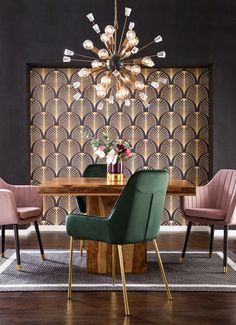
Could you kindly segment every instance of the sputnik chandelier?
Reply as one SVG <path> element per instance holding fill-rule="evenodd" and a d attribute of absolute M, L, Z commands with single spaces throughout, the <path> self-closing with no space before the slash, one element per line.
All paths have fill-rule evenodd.
<path fill-rule="evenodd" d="M 145 84 L 139 76 L 143 67 L 154 67 L 153 57 L 161 58 L 165 58 L 166 54 L 165 51 L 158 52 L 154 55 L 131 58 L 135 56 L 144 49 L 151 45 L 162 41 L 162 37 L 159 35 L 154 38 L 154 40 L 139 48 L 139 40 L 134 30 L 135 22 L 130 22 L 127 29 L 127 22 L 132 10 L 131 8 L 125 8 L 125 18 L 119 41 L 118 38 L 117 0 L 114 0 L 114 26 L 110 25 L 106 25 L 104 33 L 101 33 L 99 26 L 95 22 L 94 15 L 90 12 L 87 16 L 88 20 L 93 24 L 94 31 L 100 36 L 100 40 L 104 43 L 105 48 L 98 49 L 90 39 L 83 42 L 83 47 L 87 50 L 91 51 L 98 56 L 98 58 L 90 56 L 75 53 L 74 51 L 67 49 L 64 52 L 63 62 L 77 61 L 91 64 L 91 68 L 83 68 L 79 70 L 78 75 L 81 78 L 85 78 L 94 73 L 104 73 L 100 80 L 95 86 L 97 96 L 101 99 L 108 99 L 108 103 L 113 104 L 116 96 L 116 100 L 125 101 L 125 106 L 130 106 L 130 94 L 135 91 L 138 91 L 138 94 L 146 109 L 149 105 L 145 91 Z M 155 88 L 159 87 L 159 82 L 166 83 L 166 78 L 160 78 L 156 81 L 152 81 L 151 86 Z M 79 100 L 82 94 L 79 92 L 74 95 L 74 100 Z M 72 84 L 75 89 L 79 89 L 80 83 L 79 81 Z M 101 101 L 97 107 L 99 109 L 103 108 L 104 103 Z M 114 94 L 112 88 L 116 90 Z"/>

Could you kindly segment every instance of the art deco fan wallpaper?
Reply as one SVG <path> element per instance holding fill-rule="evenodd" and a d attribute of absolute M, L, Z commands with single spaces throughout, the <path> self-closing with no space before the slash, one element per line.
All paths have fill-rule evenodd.
<path fill-rule="evenodd" d="M 119 138 L 130 140 L 137 155 L 135 159 L 125 163 L 125 174 L 128 178 L 134 171 L 148 168 L 169 170 L 170 177 L 189 180 L 197 185 L 205 184 L 209 178 L 209 68 L 197 68 L 143 69 L 139 77 L 147 85 L 145 89 L 150 106 L 145 108 L 137 93 L 130 91 L 131 105 L 127 107 L 124 102 L 115 101 L 113 105 L 98 98 L 94 86 L 104 74 L 90 76 L 82 80 L 77 74 L 79 69 L 31 68 L 30 75 L 31 153 L 31 179 L 33 184 L 37 184 L 55 177 L 81 176 L 87 165 L 95 162 L 106 163 L 96 157 L 93 149 L 87 139 L 82 135 L 81 131 L 90 130 L 96 137 L 102 137 L 102 133 L 106 130 L 112 139 Z M 67 213 L 77 210 L 76 199 L 68 197 L 45 197 L 44 202 L 44 214 L 41 224 L 63 224 Z M 182 225 L 183 223 L 178 197 L 167 197 L 163 218 L 163 225 Z M 77 81 L 81 82 L 80 90 L 83 96 L 76 102 L 73 97 L 77 91 L 71 85 Z M 162 83 L 155 89 L 150 85 L 152 81 L 157 81 L 161 76 L 168 82 Z M 96 109 L 101 100 L 104 104 L 102 110 Z M 115 94 L 115 89 L 110 90 Z"/>

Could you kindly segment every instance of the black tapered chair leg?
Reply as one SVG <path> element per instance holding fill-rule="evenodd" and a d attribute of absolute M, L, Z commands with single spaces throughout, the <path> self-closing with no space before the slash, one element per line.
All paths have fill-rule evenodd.
<path fill-rule="evenodd" d="M 44 251 L 43 247 L 40 233 L 38 225 L 38 222 L 36 221 L 34 221 L 35 230 L 39 246 L 41 254 L 43 261 L 45 258 Z"/>
<path fill-rule="evenodd" d="M 1 228 L 1 257 L 4 257 L 5 249 L 5 225 L 2 225 Z"/>
<path fill-rule="evenodd" d="M 210 239 L 209 254 L 209 258 L 213 257 L 212 256 L 213 248 L 214 232 L 214 225 L 211 225 L 211 232 Z"/>
<path fill-rule="evenodd" d="M 16 225 L 13 225 L 14 232 L 15 244 L 16 253 L 17 265 L 17 270 L 20 271 L 21 271 L 22 268 L 21 267 L 20 249 L 19 239 L 18 224 L 14 224 Z"/>
<path fill-rule="evenodd" d="M 228 243 L 228 227 L 226 224 L 224 227 L 224 237 L 223 252 L 223 267 L 224 273 L 227 273 L 227 259 Z"/>
<path fill-rule="evenodd" d="M 181 264 L 185 256 L 187 246 L 190 233 L 191 232 L 192 222 L 189 222 L 187 228 L 185 240 L 184 245 L 182 252 L 181 259 L 180 257 L 180 262 Z"/>

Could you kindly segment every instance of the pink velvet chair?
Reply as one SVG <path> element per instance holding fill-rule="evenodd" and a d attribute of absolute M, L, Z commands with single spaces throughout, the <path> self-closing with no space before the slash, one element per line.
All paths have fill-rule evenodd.
<path fill-rule="evenodd" d="M 13 225 L 15 240 L 16 253 L 17 261 L 17 269 L 21 270 L 20 248 L 19 241 L 18 226 L 21 225 L 28 224 L 32 222 L 34 223 L 36 233 L 42 257 L 44 260 L 44 253 L 37 220 L 41 216 L 42 212 L 42 204 L 43 206 L 42 197 L 38 193 L 38 187 L 29 185 L 10 185 L 8 184 L 0 178 L 0 219 L 2 244 L 1 247 L 1 256 L 4 257 L 5 245 L 5 229 L 6 225 Z"/>
<path fill-rule="evenodd" d="M 211 225 L 211 231 L 209 255 L 211 257 L 213 248 L 214 230 L 214 225 L 219 225 L 224 227 L 224 255 L 223 260 L 224 272 L 227 273 L 227 259 L 228 237 L 228 227 L 231 225 L 236 225 L 236 170 L 228 170 L 220 170 L 208 184 L 204 186 L 200 186 L 196 188 L 196 196 L 187 196 L 183 198 L 183 208 L 186 220 L 188 220 L 188 224 L 185 241 L 182 253 L 181 262 L 185 256 L 186 249 L 191 229 L 192 223 L 194 222 L 205 225 Z"/>

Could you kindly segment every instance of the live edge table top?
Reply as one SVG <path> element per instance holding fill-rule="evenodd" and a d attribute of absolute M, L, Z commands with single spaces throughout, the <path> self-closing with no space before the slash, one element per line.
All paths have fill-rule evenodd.
<path fill-rule="evenodd" d="M 39 185 L 39 193 L 43 195 L 62 196 L 68 195 L 85 196 L 119 196 L 128 181 L 126 180 L 118 182 L 109 181 L 105 178 L 96 178 L 74 177 L 67 177 L 65 178 L 55 178 Z M 195 186 L 190 182 L 186 180 L 170 179 L 168 185 L 167 194 L 169 195 L 178 196 L 195 195 Z"/>

